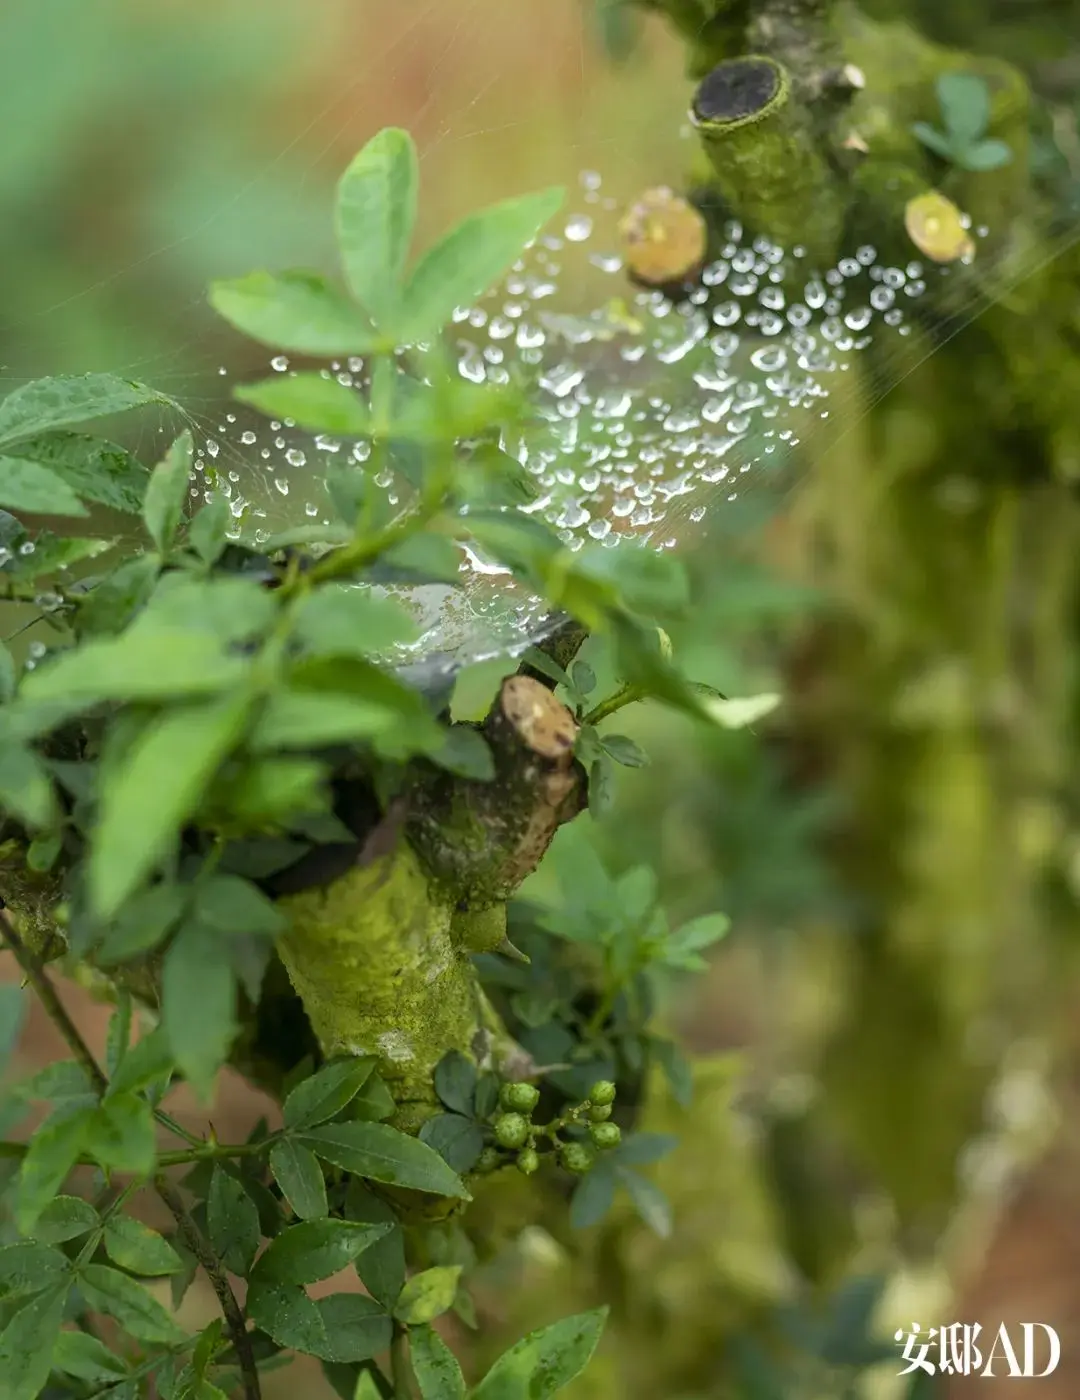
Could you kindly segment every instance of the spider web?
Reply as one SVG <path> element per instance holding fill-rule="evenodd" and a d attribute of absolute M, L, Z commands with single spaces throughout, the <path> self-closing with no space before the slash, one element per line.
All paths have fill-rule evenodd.
<path fill-rule="evenodd" d="M 630 68 L 615 78 L 588 44 L 578 4 L 548 1 L 536 61 L 559 71 L 561 125 L 541 165 L 570 188 L 566 211 L 498 286 L 473 307 L 460 307 L 449 333 L 463 378 L 496 384 L 522 369 L 534 380 L 542 434 L 503 441 L 532 476 L 537 500 L 525 508 L 551 523 L 571 548 L 636 540 L 664 550 L 693 545 L 732 502 L 753 492 L 787 490 L 797 448 L 800 468 L 858 423 L 933 350 L 911 351 L 911 315 L 931 282 L 954 272 L 916 258 L 901 267 L 884 265 L 872 247 L 854 248 L 822 277 L 808 270 L 800 294 L 784 274 L 799 265 L 800 251 L 747 240 L 736 224 L 693 298 L 680 304 L 630 288 L 618 256 L 617 218 L 643 182 L 657 184 L 688 164 L 690 132 L 682 123 L 683 85 L 658 100 L 670 120 L 670 140 L 654 165 L 626 158 L 626 112 L 640 104 L 641 75 Z M 240 223 L 251 208 L 253 236 L 240 271 L 275 263 L 256 217 L 299 200 L 314 201 L 330 226 L 329 186 L 341 165 L 344 134 L 354 132 L 356 99 L 376 80 L 396 110 L 371 112 L 371 129 L 401 123 L 419 136 L 422 190 L 442 164 L 479 174 L 486 152 L 527 151 L 535 114 L 515 91 L 522 69 L 505 65 L 506 9 L 487 0 L 414 0 L 407 12 L 389 0 L 368 0 L 370 49 L 326 102 L 303 114 L 282 146 L 201 221 L 35 315 L 76 323 L 88 306 L 130 288 L 223 218 Z M 249 346 L 237 347 L 239 366 L 221 362 L 221 334 L 198 316 L 201 295 L 177 307 L 176 321 L 195 330 L 163 354 L 98 367 L 149 380 L 184 403 L 199 448 L 192 495 L 224 490 L 240 528 L 260 538 L 284 527 L 327 518 L 322 470 L 345 455 L 363 462 L 368 445 L 317 438 L 259 417 L 228 399 L 232 383 L 292 368 L 283 356 L 256 363 Z M 552 623 L 545 611 L 478 551 L 465 550 L 460 587 L 411 590 L 408 596 L 423 629 L 419 655 L 437 651 L 452 665 L 535 642 Z M 990 303 L 976 290 L 956 299 L 948 334 L 956 334 Z M 1072 228 L 1011 274 L 1015 285 L 1080 237 Z M 152 461 L 171 425 L 146 425 L 134 448 Z M 365 366 L 328 362 L 323 372 L 363 388 Z M 394 94 L 422 64 L 425 94 L 404 104 Z M 0 328 L 8 356 L 18 347 L 18 323 Z M 590 100 L 601 80 L 612 89 L 608 110 Z M 394 500 L 401 484 L 389 472 L 380 483 Z M 457 214 L 478 201 L 458 197 Z M 873 346 L 873 373 L 862 353 Z M 491 198 L 520 191 L 493 188 Z"/>

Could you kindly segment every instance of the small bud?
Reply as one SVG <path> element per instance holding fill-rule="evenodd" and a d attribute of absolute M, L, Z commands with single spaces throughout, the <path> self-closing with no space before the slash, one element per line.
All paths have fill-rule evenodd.
<path fill-rule="evenodd" d="M 498 1151 L 490 1146 L 485 1146 L 481 1152 L 474 1169 L 477 1173 L 489 1173 L 499 1166 L 501 1160 Z"/>
<path fill-rule="evenodd" d="M 606 1104 L 600 1105 L 594 1104 L 587 1109 L 588 1117 L 592 1123 L 603 1123 L 611 1117 L 612 1113 L 612 1104 Z"/>
<path fill-rule="evenodd" d="M 532 1174 L 539 1168 L 540 1160 L 538 1153 L 533 1148 L 527 1148 L 518 1155 L 516 1163 L 518 1170 L 527 1176 Z"/>
<path fill-rule="evenodd" d="M 595 1163 L 595 1154 L 592 1148 L 586 1144 L 578 1142 L 573 1142 L 562 1145 L 559 1152 L 559 1160 L 564 1169 L 575 1174 L 583 1174 L 589 1171 Z"/>
<path fill-rule="evenodd" d="M 494 1131 L 496 1139 L 501 1146 L 508 1149 L 515 1149 L 523 1147 L 528 1139 L 529 1127 L 527 1120 L 520 1113 L 512 1112 L 501 1115 L 494 1123 Z"/>
<path fill-rule="evenodd" d="M 592 1140 L 596 1146 L 602 1149 L 610 1149 L 618 1146 L 621 1140 L 621 1130 L 617 1124 L 609 1122 L 592 1123 L 589 1130 Z"/>
<path fill-rule="evenodd" d="M 532 1084 L 521 1082 L 513 1083 L 505 1083 L 500 1087 L 499 1099 L 501 1106 L 506 1110 L 522 1114 L 530 1114 L 539 1101 L 539 1090 Z"/>
<path fill-rule="evenodd" d="M 609 1105 L 614 1102 L 616 1095 L 616 1085 L 608 1080 L 599 1080 L 593 1084 L 588 1093 L 588 1100 L 594 1105 Z"/>

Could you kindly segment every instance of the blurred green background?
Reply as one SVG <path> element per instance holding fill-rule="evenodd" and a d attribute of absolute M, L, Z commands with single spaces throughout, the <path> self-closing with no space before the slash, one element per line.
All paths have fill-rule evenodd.
<path fill-rule="evenodd" d="M 622 775 L 610 819 L 576 823 L 559 841 L 594 841 L 614 871 L 652 862 L 673 921 L 721 907 L 735 923 L 708 974 L 674 996 L 668 1019 L 701 1060 L 699 1101 L 690 1115 L 659 1098 L 649 1112 L 685 1143 L 656 1173 L 676 1207 L 673 1236 L 661 1241 L 626 1214 L 592 1231 L 572 1263 L 555 1237 L 531 1231 L 482 1297 L 485 1347 L 597 1297 L 618 1304 L 614 1338 L 575 1396 L 790 1398 L 906 1394 L 866 1340 L 910 1323 L 1043 1321 L 1058 1327 L 1065 1355 L 1040 1395 L 1075 1396 L 1080 1379 L 1080 1147 L 1075 1129 L 1080 1013 L 1080 672 L 1080 264 L 1073 235 L 1080 212 L 1080 7 L 1068 0 L 875 0 L 864 11 L 913 24 L 938 41 L 1019 63 L 1036 93 L 1032 171 L 1047 184 L 1059 242 L 1032 245 L 1015 296 L 988 309 L 909 374 L 885 355 L 843 395 L 842 435 L 811 437 L 800 455 L 802 486 L 787 498 L 720 514 L 690 561 L 701 603 L 673 641 L 690 670 L 733 694 L 780 688 L 786 703 L 758 734 L 710 732 L 646 706 L 619 724 L 652 754 L 652 766 Z M 208 425 L 225 413 L 229 379 L 263 369 L 263 355 L 215 321 L 204 300 L 207 281 L 264 266 L 331 266 L 331 186 L 352 153 L 382 125 L 408 126 L 422 150 L 422 241 L 477 204 L 597 170 L 620 205 L 646 186 L 682 183 L 688 161 L 684 52 L 656 15 L 640 23 L 601 0 L 5 0 L 0 17 L 0 388 L 39 374 L 104 369 L 133 374 L 177 395 Z M 251 1122 L 263 1106 L 231 1082 L 213 1121 Z M 28 1062 L 54 1052 L 47 1029 L 32 1020 L 24 1049 Z M 955 1378 L 931 1394 L 966 1395 L 975 1381 Z M 532 892 L 552 891 L 559 852 Z M 92 1033 L 100 1033 L 100 1009 L 79 1003 Z"/>

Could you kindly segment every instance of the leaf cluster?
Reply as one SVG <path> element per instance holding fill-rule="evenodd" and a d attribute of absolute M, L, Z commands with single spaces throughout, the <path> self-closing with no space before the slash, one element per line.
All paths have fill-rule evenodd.
<path fill-rule="evenodd" d="M 985 137 L 991 119 L 991 98 L 986 80 L 976 74 L 961 72 L 949 72 L 941 75 L 937 81 L 936 90 L 944 131 L 920 120 L 912 126 L 913 133 L 932 152 L 962 169 L 974 172 L 990 171 L 1008 164 L 1014 155 L 1006 142 Z"/>

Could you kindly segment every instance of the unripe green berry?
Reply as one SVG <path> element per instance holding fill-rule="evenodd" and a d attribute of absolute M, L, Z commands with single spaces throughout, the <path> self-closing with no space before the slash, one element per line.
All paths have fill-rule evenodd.
<path fill-rule="evenodd" d="M 602 1149 L 609 1149 L 618 1145 L 621 1140 L 621 1130 L 617 1124 L 608 1122 L 590 1124 L 589 1131 L 593 1142 Z"/>
<path fill-rule="evenodd" d="M 592 1148 L 585 1143 L 577 1142 L 570 1142 L 560 1147 L 559 1158 L 561 1164 L 566 1170 L 576 1174 L 583 1174 L 589 1171 L 595 1163 L 595 1154 Z"/>
<path fill-rule="evenodd" d="M 516 1164 L 519 1171 L 528 1176 L 532 1174 L 539 1168 L 540 1160 L 538 1153 L 533 1148 L 526 1148 L 518 1155 Z"/>
<path fill-rule="evenodd" d="M 588 1095 L 589 1101 L 593 1104 L 602 1106 L 612 1104 L 616 1096 L 616 1085 L 608 1080 L 600 1080 L 593 1084 Z"/>
<path fill-rule="evenodd" d="M 476 1172 L 485 1173 L 494 1170 L 500 1163 L 500 1155 L 494 1147 L 486 1146 L 482 1150 L 475 1166 Z"/>
<path fill-rule="evenodd" d="M 499 1097 L 501 1106 L 506 1110 L 529 1114 L 536 1107 L 540 1096 L 539 1091 L 534 1085 L 523 1082 L 503 1083 L 500 1089 Z"/>
<path fill-rule="evenodd" d="M 528 1138 L 529 1126 L 525 1117 L 518 1113 L 507 1113 L 502 1115 L 495 1121 L 494 1130 L 496 1139 L 501 1146 L 510 1149 L 516 1149 L 524 1146 Z"/>
<path fill-rule="evenodd" d="M 612 1111 L 612 1104 L 605 1104 L 603 1105 L 593 1105 L 587 1110 L 588 1116 L 592 1123 L 602 1123 L 611 1117 Z"/>

